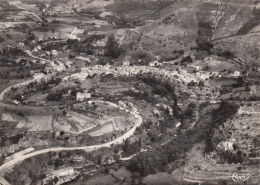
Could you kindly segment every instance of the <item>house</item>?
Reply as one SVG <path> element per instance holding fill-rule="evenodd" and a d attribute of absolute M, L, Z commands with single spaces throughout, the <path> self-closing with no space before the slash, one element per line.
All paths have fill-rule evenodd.
<path fill-rule="evenodd" d="M 214 77 L 220 77 L 218 72 L 211 72 L 211 76 Z"/>
<path fill-rule="evenodd" d="M 131 61 L 132 57 L 130 56 L 126 56 L 123 61 L 123 66 L 130 66 Z"/>
<path fill-rule="evenodd" d="M 130 61 L 123 61 L 123 66 L 130 66 Z"/>
<path fill-rule="evenodd" d="M 53 177 L 58 176 L 56 177 L 61 177 L 70 175 L 74 175 L 74 169 L 71 167 L 67 167 L 69 168 L 65 168 L 57 170 L 52 172 Z"/>
<path fill-rule="evenodd" d="M 35 47 L 32 51 L 33 52 L 37 52 L 41 50 L 41 48 L 42 50 L 41 45 L 39 45 Z"/>
<path fill-rule="evenodd" d="M 91 63 L 91 60 L 88 58 L 80 56 L 76 57 L 77 60 L 79 60 L 83 61 L 87 63 Z"/>
<path fill-rule="evenodd" d="M 235 77 L 239 77 L 241 75 L 240 71 L 234 71 L 234 73 L 230 76 Z"/>
<path fill-rule="evenodd" d="M 228 141 L 224 141 L 218 144 L 217 147 L 219 149 L 226 151 L 228 150 L 231 151 L 233 150 L 233 146 L 234 140 L 230 140 Z"/>
<path fill-rule="evenodd" d="M 181 124 L 179 121 L 176 125 L 176 129 L 177 128 L 182 125 Z"/>
<path fill-rule="evenodd" d="M 51 52 L 47 51 L 46 50 L 46 55 L 49 56 L 51 55 Z"/>
<path fill-rule="evenodd" d="M 161 114 L 159 110 L 158 109 L 154 109 L 153 112 L 154 116 L 159 117 Z"/>
<path fill-rule="evenodd" d="M 53 56 L 57 56 L 58 54 L 57 50 L 51 50 L 51 55 Z"/>
<path fill-rule="evenodd" d="M 91 97 L 91 93 L 87 93 L 87 92 L 82 93 L 78 92 L 76 96 L 76 100 L 79 101 L 83 101 L 87 99 L 90 99 Z"/>
<path fill-rule="evenodd" d="M 103 66 L 103 70 L 105 70 L 105 72 L 109 71 L 111 67 L 111 66 L 108 62 L 107 64 Z"/>
<path fill-rule="evenodd" d="M 80 162 L 84 160 L 84 157 L 80 155 L 76 155 L 72 157 L 72 160 L 76 162 Z"/>
<path fill-rule="evenodd" d="M 21 103 L 19 101 L 15 100 L 13 102 L 14 104 L 19 105 Z"/>
<path fill-rule="evenodd" d="M 12 1 L 8 3 L 10 4 L 8 5 L 13 5 L 13 6 L 17 5 L 21 5 L 22 4 L 21 1 Z"/>
<path fill-rule="evenodd" d="M 161 63 L 157 60 L 154 61 L 149 63 L 149 66 L 152 67 L 156 67 L 161 65 Z"/>
<path fill-rule="evenodd" d="M 137 113 L 139 113 L 138 109 L 136 107 L 132 107 L 132 112 Z"/>
<path fill-rule="evenodd" d="M 123 101 L 119 101 L 118 104 L 120 107 L 126 108 L 127 107 L 125 103 Z"/>
<path fill-rule="evenodd" d="M 42 73 L 35 73 L 34 72 L 33 77 L 36 81 L 36 82 L 40 82 L 40 81 L 44 76 L 44 74 Z"/>
<path fill-rule="evenodd" d="M 159 61 L 160 59 L 161 61 L 161 56 L 159 55 L 155 55 L 154 58 Z"/>
<path fill-rule="evenodd" d="M 20 43 L 19 42 L 18 47 L 24 47 L 26 45 L 24 43 Z"/>
<path fill-rule="evenodd" d="M 65 66 L 69 68 L 71 67 L 72 62 L 67 60 L 67 61 L 64 62 Z"/>
<path fill-rule="evenodd" d="M 155 66 L 154 62 L 150 62 L 149 65 L 151 67 L 155 67 Z"/>

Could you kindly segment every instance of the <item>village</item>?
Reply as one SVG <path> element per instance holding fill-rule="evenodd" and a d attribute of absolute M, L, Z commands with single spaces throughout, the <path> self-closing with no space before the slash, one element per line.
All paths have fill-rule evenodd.
<path fill-rule="evenodd" d="M 209 185 L 240 184 L 254 185 L 259 184 L 259 161 L 260 157 L 259 124 L 259 64 L 258 34 L 259 2 L 211 0 L 207 1 L 194 0 L 158 1 L 74 0 L 38 1 L 24 0 L 4 0 L 0 5 L 0 148 L 0 184 L 7 185 L 35 184 L 40 185 L 68 184 L 73 185 L 85 184 L 134 185 L 180 184 L 184 185 L 205 184 Z"/>
<path fill-rule="evenodd" d="M 129 110 L 138 114 L 147 114 L 147 118 L 152 116 L 154 120 L 163 116 L 161 109 L 168 110 L 173 116 L 173 109 L 163 99 L 162 103 L 157 103 L 155 107 L 150 107 L 151 102 L 140 103 L 136 100 L 125 96 L 123 101 L 119 98 L 113 99 L 113 97 L 122 96 L 124 92 L 132 91 L 138 93 L 140 92 L 135 84 L 109 81 L 100 82 L 100 78 L 106 80 L 106 76 L 115 80 L 123 78 L 134 78 L 139 75 L 168 81 L 175 85 L 175 91 L 179 100 L 177 104 L 181 110 L 187 110 L 189 104 L 197 102 L 198 104 L 193 109 L 191 119 L 184 124 L 177 122 L 174 129 L 195 127 L 199 116 L 199 104 L 207 101 L 213 104 L 219 103 L 221 86 L 215 87 L 210 84 L 211 79 L 223 78 L 223 72 L 202 70 L 200 67 L 193 64 L 184 66 L 177 66 L 168 67 L 169 70 L 164 69 L 170 64 L 162 62 L 159 62 L 159 58 L 145 65 L 131 65 L 131 61 L 127 56 L 122 65 L 93 65 L 95 60 L 91 57 L 79 56 L 75 57 L 75 59 L 84 63 L 80 70 L 73 70 L 74 63 L 65 58 L 65 62 L 60 62 L 60 52 L 53 50 L 38 57 L 36 53 L 42 50 L 38 47 L 37 51 L 24 51 L 33 59 L 32 63 L 39 63 L 45 65 L 44 73 L 31 71 L 34 79 L 10 87 L 1 94 L 2 100 L 18 106 L 43 106 L 41 116 L 16 116 L 7 112 L 2 115 L 2 120 L 10 122 L 18 122 L 17 128 L 29 128 L 29 133 L 17 143 L 2 148 L 1 156 L 6 156 L 28 146 L 44 148 L 47 146 L 56 146 L 62 143 L 64 146 L 91 145 L 102 143 L 110 142 L 131 130 L 135 121 L 134 117 L 124 114 L 124 110 L 129 113 Z M 48 175 L 44 180 L 46 182 L 53 179 L 55 175 L 58 178 L 60 183 L 68 181 L 78 176 L 78 172 L 70 167 L 51 172 L 54 176 Z M 106 98 L 117 102 L 119 108 L 115 110 L 95 102 Z M 225 74 L 228 77 L 236 79 L 241 75 L 236 72 Z M 51 115 L 43 109 L 49 109 L 52 107 L 54 115 Z M 40 87 L 44 84 L 47 89 L 44 95 Z M 58 89 L 61 96 L 56 93 L 52 93 L 54 89 Z M 36 99 L 32 98 L 38 93 L 43 94 Z M 169 137 L 165 135 L 165 141 Z M 148 105 L 150 108 L 143 108 Z M 176 135 L 175 130 L 173 135 Z"/>

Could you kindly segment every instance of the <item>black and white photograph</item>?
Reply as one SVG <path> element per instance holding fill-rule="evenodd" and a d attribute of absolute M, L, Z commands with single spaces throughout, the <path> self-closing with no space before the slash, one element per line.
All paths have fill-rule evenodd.
<path fill-rule="evenodd" d="M 0 0 L 0 185 L 260 185 L 260 0 Z"/>

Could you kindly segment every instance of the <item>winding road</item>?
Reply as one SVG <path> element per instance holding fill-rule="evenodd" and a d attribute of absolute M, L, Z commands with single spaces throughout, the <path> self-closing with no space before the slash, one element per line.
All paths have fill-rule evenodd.
<path fill-rule="evenodd" d="M 106 103 L 112 106 L 116 107 L 120 107 L 121 109 L 129 111 L 130 114 L 134 115 L 135 119 L 135 123 L 132 128 L 125 133 L 121 136 L 112 141 L 102 144 L 88 146 L 76 147 L 57 147 L 44 149 L 36 151 L 30 152 L 32 153 L 22 153 L 18 155 L 12 155 L 11 160 L 7 161 L 7 162 L 0 166 L 0 184 L 5 185 L 10 185 L 10 183 L 4 178 L 4 174 L 11 169 L 17 164 L 24 160 L 32 157 L 38 155 L 50 152 L 64 151 L 75 150 L 79 150 L 92 151 L 105 147 L 111 147 L 111 145 L 116 144 L 120 144 L 124 142 L 124 140 L 132 136 L 134 133 L 137 127 L 141 125 L 143 121 L 142 117 L 137 113 L 132 111 L 130 111 L 122 107 L 121 107 L 114 103 L 103 101 L 93 101 L 91 102 L 102 103 Z M 26 81 L 9 87 L 0 93 L 0 106 L 4 105 L 8 105 L 3 102 L 6 93 L 12 89 L 14 87 L 21 87 L 30 83 L 42 77 L 38 77 L 31 80 Z M 32 56 L 33 58 L 37 58 L 34 56 L 29 52 L 28 55 Z"/>
<path fill-rule="evenodd" d="M 1 166 L 0 167 L 0 183 L 2 183 L 4 185 L 9 185 L 11 184 L 4 179 L 4 174 L 13 167 L 20 162 L 28 158 L 30 158 L 34 156 L 46 153 L 51 152 L 74 150 L 84 150 L 89 152 L 92 151 L 105 147 L 109 147 L 113 144 L 119 144 L 123 143 L 124 140 L 130 137 L 134 134 L 135 129 L 142 124 L 142 117 L 139 115 L 133 112 L 129 112 L 133 114 L 134 114 L 136 118 L 136 122 L 134 126 L 128 131 L 123 135 L 116 139 L 110 142 L 104 144 L 87 146 L 79 147 L 61 147 L 49 148 L 41 150 L 26 154 L 22 155 L 19 155 L 19 157 L 13 159 L 5 163 Z M 111 105 L 113 104 L 109 102 L 105 102 L 111 104 Z M 114 106 L 116 105 L 117 106 L 115 103 Z"/>
<path fill-rule="evenodd" d="M 77 147 L 57 147 L 44 149 L 30 153 L 29 153 L 22 155 L 18 155 L 9 161 L 0 166 L 0 182 L 4 185 L 9 185 L 11 184 L 4 179 L 4 175 L 8 170 L 12 169 L 15 165 L 24 160 L 28 158 L 30 158 L 34 156 L 50 152 L 64 151 L 75 150 L 84 150 L 89 152 L 92 151 L 105 147 L 111 147 L 111 145 L 116 144 L 120 144 L 124 142 L 124 140 L 132 136 L 134 133 L 137 127 L 141 125 L 143 121 L 141 116 L 138 114 L 134 112 L 130 111 L 130 113 L 134 115 L 135 119 L 135 124 L 131 129 L 121 136 L 112 141 L 111 141 L 107 143 L 96 145 Z M 109 102 L 105 102 L 115 107 L 119 107 L 119 106 L 113 103 Z M 101 103 L 105 101 L 103 101 L 92 101 L 94 102 Z"/>

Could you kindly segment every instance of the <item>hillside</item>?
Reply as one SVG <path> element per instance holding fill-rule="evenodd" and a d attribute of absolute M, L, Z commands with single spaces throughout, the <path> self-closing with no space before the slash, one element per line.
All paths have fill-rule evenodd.
<path fill-rule="evenodd" d="M 37 0 L 41 3 L 45 2 L 49 5 L 49 9 L 54 12 L 59 12 L 64 9 L 69 12 L 84 13 L 89 13 L 102 21 L 104 20 L 113 26 L 114 29 L 133 29 L 137 31 L 141 37 L 140 42 L 137 48 L 149 51 L 152 55 L 162 53 L 167 56 L 172 54 L 173 51 L 180 51 L 185 50 L 200 56 L 199 58 L 205 57 L 205 51 L 202 56 L 200 50 L 210 51 L 214 53 L 229 51 L 236 57 L 246 62 L 244 63 L 258 61 L 258 50 L 253 50 L 254 56 L 249 59 L 245 57 L 248 53 L 252 53 L 252 48 L 258 48 L 258 36 L 260 19 L 259 18 L 260 13 L 258 1 L 252 0 L 206 0 L 185 0 L 163 1 L 142 1 L 138 0 L 126 1 L 80 0 L 52 1 L 47 1 Z M 32 0 L 22 0 L 29 3 Z"/>
<path fill-rule="evenodd" d="M 168 51 L 168 54 L 175 50 L 190 50 L 198 47 L 199 50 L 211 50 L 214 54 L 217 50 L 230 51 L 241 60 L 245 60 L 246 63 L 256 61 L 259 57 L 249 59 L 245 57 L 248 53 L 249 48 L 258 48 L 257 42 L 259 26 L 258 11 L 259 5 L 254 1 L 219 1 L 186 0 L 182 1 L 174 1 L 172 5 L 160 11 L 160 19 L 159 19 L 136 29 L 142 33 L 141 43 L 142 42 L 143 49 L 151 51 L 155 53 L 159 53 Z M 234 47 L 235 44 L 238 47 Z M 242 47 L 245 50 L 241 50 Z"/>
<path fill-rule="evenodd" d="M 161 185 L 171 184 L 191 185 L 198 184 L 211 185 L 260 184 L 260 141 L 259 137 L 260 109 L 260 0 L 9 0 L 0 0 L 0 36 L 1 81 L 0 108 L 0 133 L 4 133 L 0 138 L 0 184 L 67 184 L 74 185 L 87 184 L 122 185 L 130 184 Z M 29 148 L 35 150 L 22 154 Z"/>

